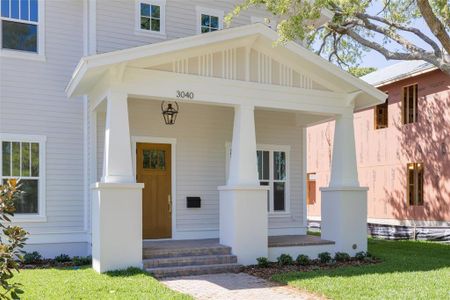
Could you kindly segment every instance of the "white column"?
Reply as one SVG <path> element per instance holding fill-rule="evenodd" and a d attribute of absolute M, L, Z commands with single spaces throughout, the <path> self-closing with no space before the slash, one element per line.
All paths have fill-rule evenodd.
<path fill-rule="evenodd" d="M 103 272 L 131 267 L 142 268 L 142 194 L 143 184 L 136 183 L 133 174 L 128 114 L 127 94 L 121 91 L 111 90 L 106 97 L 107 105 L 105 135 L 104 161 L 102 182 L 98 182 L 92 185 L 92 248 L 93 268 L 98 272 Z"/>
<path fill-rule="evenodd" d="M 235 107 L 235 112 L 229 176 L 227 185 L 218 188 L 220 192 L 220 242 L 231 247 L 233 252 L 237 257 L 239 263 L 246 265 L 255 264 L 258 257 L 268 257 L 268 227 L 267 204 L 267 191 L 268 187 L 259 185 L 257 174 L 256 143 L 254 112 L 254 107 L 249 105 L 240 105 Z"/>
<path fill-rule="evenodd" d="M 321 228 L 323 239 L 335 241 L 335 251 L 346 252 L 352 255 L 360 251 L 367 251 L 367 192 L 368 188 L 359 186 L 354 136 L 353 113 L 353 108 L 349 109 L 347 112 L 336 117 L 334 138 L 333 143 L 333 150 L 331 174 L 329 187 L 320 189 L 322 194 L 321 201 L 321 217 L 322 221 Z"/>
<path fill-rule="evenodd" d="M 136 181 L 133 175 L 131 149 L 131 144 L 129 127 L 127 93 L 120 91 L 110 90 L 107 96 L 107 107 L 106 116 L 105 139 L 103 173 L 102 182 L 119 183 L 132 183 Z"/>
<path fill-rule="evenodd" d="M 254 106 L 248 105 L 240 105 L 235 107 L 231 157 L 230 161 L 229 176 L 227 185 L 247 185 L 252 186 L 259 185 L 257 170 L 256 145 L 255 123 L 254 116 Z"/>
<path fill-rule="evenodd" d="M 332 166 L 331 171 L 331 176 L 329 186 L 332 187 L 342 187 L 346 186 L 351 187 L 358 187 L 359 185 L 357 167 L 354 132 L 353 110 L 350 110 L 345 113 L 336 117 L 335 128 L 335 132 L 333 144 Z"/>

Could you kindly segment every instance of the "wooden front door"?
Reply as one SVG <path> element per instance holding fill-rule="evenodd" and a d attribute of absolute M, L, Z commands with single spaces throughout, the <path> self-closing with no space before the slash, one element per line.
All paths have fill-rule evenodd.
<path fill-rule="evenodd" d="M 172 215 L 171 186 L 171 144 L 166 144 L 137 143 L 136 168 L 137 182 L 144 183 L 143 196 L 143 203 L 142 207 L 143 211 L 143 239 L 171 238 L 172 232 Z"/>

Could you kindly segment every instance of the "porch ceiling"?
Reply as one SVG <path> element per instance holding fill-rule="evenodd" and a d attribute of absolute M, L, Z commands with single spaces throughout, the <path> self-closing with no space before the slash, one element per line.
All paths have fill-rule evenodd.
<path fill-rule="evenodd" d="M 66 89 L 68 97 L 99 93 L 99 85 L 107 86 L 118 85 L 123 81 L 140 74 L 147 80 L 154 76 L 161 80 L 165 73 L 172 76 L 165 76 L 169 81 L 166 85 L 174 82 L 181 83 L 175 79 L 186 80 L 194 84 L 207 83 L 221 85 L 239 84 L 243 88 L 253 88 L 263 93 L 270 89 L 292 94 L 292 100 L 300 94 L 307 96 L 313 94 L 320 99 L 323 95 L 330 100 L 338 98 L 338 106 L 349 105 L 348 101 L 354 101 L 355 109 L 361 109 L 385 102 L 385 94 L 363 81 L 356 78 L 292 41 L 280 46 L 273 46 L 279 37 L 276 32 L 261 24 L 245 26 L 138 47 L 85 57 L 80 60 Z M 333 102 L 319 104 L 333 106 Z M 146 87 L 137 88 L 134 84 L 135 90 L 141 90 Z"/>

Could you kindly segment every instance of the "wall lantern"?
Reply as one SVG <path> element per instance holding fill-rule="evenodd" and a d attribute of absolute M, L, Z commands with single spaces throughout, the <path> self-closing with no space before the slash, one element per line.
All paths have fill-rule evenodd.
<path fill-rule="evenodd" d="M 166 125 L 171 125 L 175 124 L 175 123 L 179 109 L 177 102 L 169 102 L 163 101 L 161 104 L 161 109 L 164 119 Z"/>

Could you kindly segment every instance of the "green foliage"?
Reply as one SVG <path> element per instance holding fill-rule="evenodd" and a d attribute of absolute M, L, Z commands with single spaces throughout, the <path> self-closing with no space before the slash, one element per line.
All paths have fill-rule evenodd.
<path fill-rule="evenodd" d="M 363 260 L 367 257 L 367 253 L 363 251 L 359 252 L 358 251 L 355 255 L 355 258 L 359 260 Z"/>
<path fill-rule="evenodd" d="M 323 57 L 347 70 L 359 65 L 361 61 L 361 57 L 371 49 L 383 55 L 386 59 L 405 60 L 414 60 L 423 59 L 450 74 L 450 62 L 445 59 L 445 50 L 450 53 L 450 40 L 448 32 L 450 31 L 450 7 L 447 0 L 413 1 L 398 1 L 384 0 L 380 1 L 364 0 L 341 0 L 337 1 L 323 0 L 304 1 L 300 0 L 242 0 L 232 12 L 225 17 L 226 22 L 231 22 L 233 17 L 239 15 L 242 11 L 252 7 L 263 7 L 272 15 L 272 19 L 279 20 L 277 30 L 280 35 L 280 43 L 293 40 L 305 41 L 307 46 Z M 430 6 L 431 16 L 425 23 L 422 13 Z M 410 38 L 414 33 L 414 39 Z"/>
<path fill-rule="evenodd" d="M 258 267 L 260 267 L 265 268 L 269 266 L 269 262 L 268 258 L 264 257 L 261 257 L 257 258 L 257 263 Z"/>
<path fill-rule="evenodd" d="M 373 72 L 377 70 L 377 68 L 371 67 L 350 67 L 348 70 L 348 72 L 352 74 L 353 76 L 357 77 L 361 77 L 368 74 Z"/>
<path fill-rule="evenodd" d="M 287 265 L 292 265 L 293 263 L 293 258 L 288 254 L 281 254 L 277 259 L 278 264 L 282 266 Z"/>
<path fill-rule="evenodd" d="M 72 260 L 72 261 L 75 266 L 79 266 L 90 265 L 92 262 L 92 257 L 90 256 L 82 257 L 84 256 L 74 256 Z"/>
<path fill-rule="evenodd" d="M 349 254 L 344 252 L 337 252 L 335 253 L 335 257 L 334 259 L 338 262 L 345 262 L 350 261 L 351 258 Z"/>
<path fill-rule="evenodd" d="M 18 261 L 22 260 L 22 256 L 25 252 L 23 250 L 27 236 L 27 232 L 19 226 L 14 226 L 10 225 L 11 220 L 10 219 L 14 214 L 15 208 L 14 204 L 20 194 L 20 183 L 16 180 L 12 179 L 0 186 L 0 226 L 4 234 L 0 236 L 0 287 L 1 285 L 0 299 L 7 299 L 11 298 L 16 299 L 20 298 L 19 295 L 23 293 L 21 288 L 21 284 L 17 282 L 9 283 L 14 276 L 13 270 L 19 272 L 19 266 Z"/>
<path fill-rule="evenodd" d="M 310 258 L 306 255 L 303 255 L 301 254 L 297 256 L 296 262 L 300 265 L 304 266 L 309 265 L 311 261 L 310 262 Z"/>
<path fill-rule="evenodd" d="M 32 252 L 25 253 L 24 257 L 23 255 L 23 262 L 26 264 L 36 264 L 41 262 L 42 261 L 42 257 L 40 253 L 36 251 Z"/>
<path fill-rule="evenodd" d="M 332 260 L 331 254 L 328 252 L 323 252 L 318 254 L 318 257 L 321 263 L 330 263 Z"/>
<path fill-rule="evenodd" d="M 69 255 L 65 254 L 61 254 L 57 256 L 53 259 L 57 262 L 60 263 L 68 262 L 72 260 L 71 259 Z"/>

